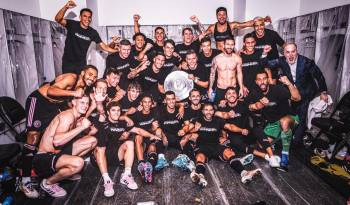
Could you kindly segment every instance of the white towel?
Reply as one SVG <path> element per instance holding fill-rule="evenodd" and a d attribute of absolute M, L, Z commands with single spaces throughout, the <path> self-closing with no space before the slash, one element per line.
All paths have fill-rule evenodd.
<path fill-rule="evenodd" d="M 327 108 L 334 103 L 330 95 L 328 95 L 328 102 L 326 102 L 320 99 L 320 96 L 316 97 L 309 103 L 308 110 L 307 125 L 308 129 L 311 129 L 312 126 L 311 121 L 314 117 L 321 117 L 321 114 L 326 112 Z"/>

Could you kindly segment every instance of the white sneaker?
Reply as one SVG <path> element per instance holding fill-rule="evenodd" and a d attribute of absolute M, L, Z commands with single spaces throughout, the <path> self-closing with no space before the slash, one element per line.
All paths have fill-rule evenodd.
<path fill-rule="evenodd" d="M 261 174 L 261 169 L 257 169 L 249 171 L 244 170 L 241 174 L 241 182 L 244 184 L 248 183 L 253 180 L 254 177 L 260 174 Z"/>
<path fill-rule="evenodd" d="M 191 179 L 193 183 L 197 184 L 203 188 L 207 186 L 207 182 L 203 174 L 199 174 L 194 171 L 192 171 L 190 175 Z"/>
<path fill-rule="evenodd" d="M 271 156 L 268 161 L 269 161 L 269 165 L 273 168 L 281 167 L 280 166 L 280 159 L 278 160 L 279 157 L 277 156 Z"/>
<path fill-rule="evenodd" d="M 66 196 L 67 192 L 61 187 L 58 184 L 58 183 L 50 185 L 46 183 L 47 181 L 47 179 L 43 179 L 40 185 L 41 188 L 51 196 L 56 198 L 57 197 L 62 197 Z"/>
<path fill-rule="evenodd" d="M 135 181 L 133 177 L 131 176 L 133 175 L 128 175 L 124 173 L 123 172 L 120 179 L 120 183 L 126 185 L 129 189 L 134 190 L 138 189 L 138 186 Z"/>
<path fill-rule="evenodd" d="M 115 184 L 111 181 L 106 181 L 108 182 L 104 184 L 104 188 L 105 188 L 104 192 L 104 196 L 109 197 L 113 196 L 115 193 L 113 186 Z"/>
<path fill-rule="evenodd" d="M 254 157 L 254 155 L 252 154 L 248 154 L 246 155 L 241 158 L 240 159 L 241 164 L 244 166 L 249 164 L 253 161 Z"/>
<path fill-rule="evenodd" d="M 187 165 L 186 164 L 187 169 L 191 172 L 194 171 L 196 167 L 194 162 L 191 160 L 190 159 Z"/>
<path fill-rule="evenodd" d="M 20 182 L 20 186 L 19 187 L 22 192 L 27 196 L 25 197 L 32 198 L 38 198 L 39 196 L 39 194 L 37 190 L 33 187 L 33 183 L 30 181 L 24 183 L 22 182 Z"/>

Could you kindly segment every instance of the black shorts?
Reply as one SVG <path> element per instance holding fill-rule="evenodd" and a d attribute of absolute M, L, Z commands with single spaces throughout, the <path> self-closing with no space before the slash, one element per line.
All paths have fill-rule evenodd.
<path fill-rule="evenodd" d="M 181 139 L 182 138 L 176 135 L 173 135 L 165 133 L 165 134 L 167 137 L 168 143 L 168 147 L 177 148 L 175 149 L 182 150 L 181 147 L 180 143 Z"/>
<path fill-rule="evenodd" d="M 46 178 L 50 177 L 56 173 L 56 164 L 58 160 L 62 155 L 66 154 L 68 155 L 72 155 L 72 147 L 73 146 L 69 145 L 64 147 L 59 153 L 51 153 L 53 152 L 43 153 L 39 152 L 34 156 L 33 161 L 33 166 L 35 170 L 39 177 Z"/>
<path fill-rule="evenodd" d="M 225 161 L 223 155 L 225 149 L 227 149 L 229 148 L 223 145 L 217 144 L 208 144 L 206 145 L 197 145 L 194 150 L 195 154 L 196 155 L 200 153 L 204 154 L 208 159 L 218 159 L 222 161 Z"/>
<path fill-rule="evenodd" d="M 25 108 L 26 116 L 26 123 L 27 131 L 34 131 L 43 132 L 55 116 L 60 112 L 61 104 L 57 103 L 58 104 L 54 103 L 51 102 L 47 99 L 37 90 L 36 90 L 30 94 L 26 100 Z"/>

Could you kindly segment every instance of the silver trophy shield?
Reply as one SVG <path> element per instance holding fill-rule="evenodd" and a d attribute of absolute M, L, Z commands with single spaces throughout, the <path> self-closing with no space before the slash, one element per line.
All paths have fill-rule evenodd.
<path fill-rule="evenodd" d="M 189 92 L 193 89 L 194 86 L 193 81 L 188 79 L 188 75 L 186 72 L 182 71 L 172 71 L 166 78 L 164 84 L 165 91 L 169 91 L 170 90 L 174 92 L 178 100 L 180 100 L 180 101 L 187 98 L 189 96 Z"/>

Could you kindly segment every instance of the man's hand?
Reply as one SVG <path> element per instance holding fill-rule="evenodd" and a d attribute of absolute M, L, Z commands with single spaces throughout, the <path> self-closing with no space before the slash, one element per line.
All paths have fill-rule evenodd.
<path fill-rule="evenodd" d="M 175 116 L 179 119 L 182 119 L 184 116 L 185 111 L 184 106 L 180 106 L 178 110 L 178 114 Z"/>
<path fill-rule="evenodd" d="M 155 135 L 152 135 L 150 138 L 151 142 L 153 140 L 163 140 L 161 138 Z"/>
<path fill-rule="evenodd" d="M 180 68 L 184 70 L 188 70 L 188 66 L 186 61 L 183 61 L 182 63 L 181 61 Z"/>
<path fill-rule="evenodd" d="M 230 118 L 234 118 L 236 114 L 234 110 L 232 110 L 228 112 L 229 119 Z"/>
<path fill-rule="evenodd" d="M 279 79 L 280 82 L 287 86 L 291 85 L 292 84 L 289 80 L 287 76 L 281 76 Z"/>
<path fill-rule="evenodd" d="M 65 6 L 68 10 L 69 9 L 73 8 L 77 6 L 75 2 L 73 0 L 69 0 L 66 4 Z"/>
<path fill-rule="evenodd" d="M 265 106 L 269 104 L 269 99 L 265 97 L 264 97 L 260 99 L 260 102 Z"/>
<path fill-rule="evenodd" d="M 266 22 L 272 23 L 272 20 L 270 16 L 266 16 L 264 19 L 265 23 Z"/>
<path fill-rule="evenodd" d="M 147 51 L 150 50 L 153 46 L 151 43 L 147 43 L 145 47 L 146 52 Z"/>
<path fill-rule="evenodd" d="M 227 100 L 223 100 L 225 99 L 221 100 L 220 99 L 218 106 L 222 108 L 225 108 L 226 106 Z"/>
<path fill-rule="evenodd" d="M 178 136 L 182 137 L 183 136 L 186 134 L 184 130 L 182 129 L 181 128 L 178 132 Z"/>
<path fill-rule="evenodd" d="M 239 89 L 239 98 L 242 98 L 247 96 L 249 92 L 249 91 L 244 85 L 243 87 Z"/>
<path fill-rule="evenodd" d="M 194 22 L 194 23 L 198 23 L 199 21 L 198 17 L 195 15 L 194 15 L 190 17 L 190 20 Z"/>
<path fill-rule="evenodd" d="M 133 15 L 134 22 L 138 22 L 140 20 L 141 16 L 138 14 L 134 14 L 136 15 Z"/>
<path fill-rule="evenodd" d="M 94 99 L 95 99 L 97 103 L 101 103 L 106 100 L 107 95 L 105 92 L 105 95 L 101 89 L 99 89 L 93 88 L 94 92 Z"/>
<path fill-rule="evenodd" d="M 272 49 L 270 45 L 265 45 L 263 49 L 263 55 L 267 55 Z"/>
<path fill-rule="evenodd" d="M 81 122 L 81 126 L 85 129 L 89 128 L 91 126 L 91 122 L 86 118 L 83 118 Z"/>
<path fill-rule="evenodd" d="M 245 136 L 247 136 L 249 133 L 250 132 L 246 129 L 242 129 L 241 134 Z"/>
<path fill-rule="evenodd" d="M 84 94 L 84 89 L 83 88 L 79 88 L 77 89 L 76 89 L 74 93 L 74 97 L 79 98 L 83 96 Z"/>
<path fill-rule="evenodd" d="M 195 76 L 192 74 L 188 74 L 188 79 L 194 81 L 195 80 Z"/>

